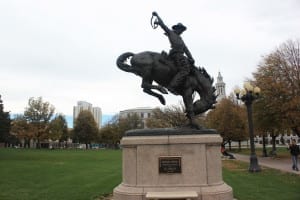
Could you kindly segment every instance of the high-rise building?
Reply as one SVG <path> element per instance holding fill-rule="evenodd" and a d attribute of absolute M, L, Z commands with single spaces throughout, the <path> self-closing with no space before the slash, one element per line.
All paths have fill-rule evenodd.
<path fill-rule="evenodd" d="M 96 122 L 99 129 L 101 128 L 102 118 L 102 113 L 101 108 L 97 107 L 93 107 L 92 104 L 84 101 L 78 101 L 76 106 L 73 107 L 73 123 L 75 123 L 76 119 L 81 111 L 86 110 L 90 111 L 92 114 L 94 118 L 95 122 Z"/>
<path fill-rule="evenodd" d="M 215 85 L 216 89 L 217 101 L 219 102 L 221 99 L 226 98 L 225 85 L 225 83 L 223 81 L 223 77 L 222 77 L 220 72 L 219 72 L 217 77 L 217 81 Z"/>

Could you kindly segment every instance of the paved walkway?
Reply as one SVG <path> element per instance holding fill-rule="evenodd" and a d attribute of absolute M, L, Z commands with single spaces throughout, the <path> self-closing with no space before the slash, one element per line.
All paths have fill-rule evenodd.
<path fill-rule="evenodd" d="M 286 172 L 292 173 L 300 175 L 300 171 L 296 171 L 292 170 L 292 161 L 291 159 L 283 158 L 277 159 L 279 158 L 266 157 L 262 157 L 258 156 L 258 164 L 261 166 L 263 166 L 280 170 Z M 239 160 L 246 162 L 250 162 L 250 159 L 248 155 L 234 154 L 234 155 L 238 161 Z M 299 159 L 298 166 L 300 169 L 300 161 Z"/>

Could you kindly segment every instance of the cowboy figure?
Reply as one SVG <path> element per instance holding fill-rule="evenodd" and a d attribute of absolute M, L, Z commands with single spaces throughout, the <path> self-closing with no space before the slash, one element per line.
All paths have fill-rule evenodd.
<path fill-rule="evenodd" d="M 174 76 L 169 84 L 168 89 L 172 92 L 174 92 L 175 88 L 179 86 L 190 72 L 190 66 L 194 64 L 194 60 L 191 54 L 180 35 L 186 30 L 186 28 L 183 24 L 179 23 L 176 25 L 172 26 L 172 30 L 169 29 L 155 11 L 154 13 L 153 11 L 152 15 L 157 17 L 157 21 L 154 23 L 159 25 L 165 32 L 165 34 L 169 39 L 171 46 L 171 48 L 169 52 L 169 56 L 174 62 L 178 70 L 177 74 Z"/>

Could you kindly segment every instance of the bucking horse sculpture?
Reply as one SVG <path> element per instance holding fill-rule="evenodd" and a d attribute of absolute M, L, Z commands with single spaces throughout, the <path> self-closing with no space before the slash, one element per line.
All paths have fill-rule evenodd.
<path fill-rule="evenodd" d="M 185 106 L 186 115 L 189 120 L 189 127 L 194 128 L 201 129 L 201 126 L 196 121 L 196 116 L 214 107 L 216 100 L 215 89 L 213 86 L 213 80 L 209 75 L 204 68 L 194 66 L 192 62 L 188 62 L 188 71 L 187 75 L 182 77 L 184 79 L 175 86 L 170 86 L 170 84 L 174 79 L 175 76 L 179 74 L 180 68 L 179 64 L 184 64 L 184 62 L 179 62 L 174 59 L 174 55 L 177 56 L 178 52 L 183 54 L 180 50 L 180 48 L 175 49 L 176 43 L 183 43 L 183 47 L 186 48 L 184 44 L 178 33 L 176 34 L 174 39 L 172 34 L 174 30 L 169 30 L 164 24 L 156 12 L 153 12 L 151 20 L 151 25 L 155 28 L 159 25 L 166 31 L 165 35 L 169 34 L 169 38 L 172 48 L 169 54 L 165 53 L 166 52 L 159 53 L 147 51 L 135 54 L 130 52 L 124 53 L 117 58 L 117 66 L 122 70 L 126 72 L 130 72 L 142 77 L 142 87 L 144 92 L 158 98 L 161 103 L 165 105 L 165 100 L 162 94 L 168 94 L 167 90 L 176 95 L 181 95 Z M 195 92 L 199 94 L 200 98 L 194 102 L 194 98 L 193 97 Z M 185 54 L 189 54 L 187 59 L 192 58 L 189 52 L 183 50 Z M 153 24 L 153 17 L 157 17 Z M 159 85 L 153 85 L 153 81 L 157 83 Z M 156 90 L 161 93 L 158 93 L 152 90 Z M 182 56 L 178 58 L 182 60 Z M 131 64 L 127 64 L 129 60 Z M 174 26 L 171 28 L 175 29 Z"/>

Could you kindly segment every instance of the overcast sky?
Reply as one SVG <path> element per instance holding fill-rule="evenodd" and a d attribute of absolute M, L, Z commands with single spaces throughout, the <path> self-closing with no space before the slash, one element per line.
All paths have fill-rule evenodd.
<path fill-rule="evenodd" d="M 226 84 L 226 90 L 227 96 L 236 85 L 242 85 L 246 78 L 251 77 L 262 57 L 270 52 L 288 39 L 296 39 L 300 37 L 300 1 L 294 0 L 252 0 L 247 1 L 235 0 L 217 1 L 209 0 L 205 1 L 197 0 L 192 1 L 160 0 L 111 0 L 107 1 L 95 0 L 0 0 L 0 93 L 4 102 L 5 110 L 14 113 L 23 113 L 29 98 L 42 96 L 44 101 L 48 101 L 56 107 L 56 112 L 60 112 L 66 115 L 72 115 L 73 106 L 81 99 L 101 108 L 104 114 L 113 114 L 126 109 L 138 107 L 155 107 L 161 105 L 157 99 L 142 92 L 141 86 L 141 78 L 118 69 L 115 63 L 118 56 L 123 53 L 129 51 L 136 53 L 147 50 L 160 52 L 163 50 L 168 51 L 170 46 L 167 38 L 161 29 L 152 29 L 150 25 L 151 12 L 155 10 L 169 27 L 179 22 L 187 26 L 187 30 L 182 37 L 189 48 L 198 66 L 204 66 L 209 74 L 216 78 L 219 70 Z M 181 99 L 179 96 L 165 95 L 167 104 L 178 104 Z"/>

